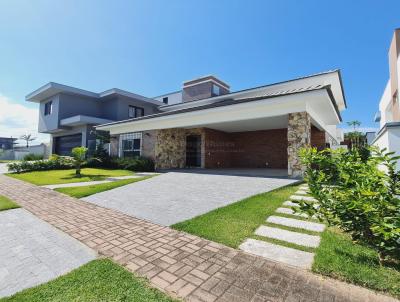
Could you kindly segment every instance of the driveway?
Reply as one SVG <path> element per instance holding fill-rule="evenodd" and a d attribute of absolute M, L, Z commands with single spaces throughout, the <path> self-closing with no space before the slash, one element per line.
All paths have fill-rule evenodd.
<path fill-rule="evenodd" d="M 296 180 L 284 178 L 237 176 L 195 173 L 169 172 L 156 177 L 86 197 L 83 200 L 108 208 L 114 209 L 129 215 L 163 225 L 171 225 L 205 213 L 217 208 L 222 207 L 253 195 L 268 191 L 296 182 Z"/>
<path fill-rule="evenodd" d="M 78 241 L 36 217 L 24 209 L 14 209 L 0 212 L 0 297 L 11 295 L 19 291 L 48 281 L 66 273 L 96 258 L 96 252 L 90 249 Z"/>

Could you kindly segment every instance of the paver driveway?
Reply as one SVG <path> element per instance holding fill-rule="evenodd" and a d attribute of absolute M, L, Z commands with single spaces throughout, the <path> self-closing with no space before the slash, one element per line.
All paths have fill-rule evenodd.
<path fill-rule="evenodd" d="M 0 212 L 0 297 L 13 294 L 23 289 L 43 283 L 66 273 L 96 258 L 96 252 L 45 222 L 36 217 L 24 209 L 13 209 Z"/>
<path fill-rule="evenodd" d="M 153 178 L 89 196 L 82 199 L 84 200 L 105 207 L 118 210 L 126 214 L 151 221 L 163 225 L 171 225 L 178 222 L 183 221 L 250 196 L 275 189 L 295 182 L 295 180 L 282 178 L 252 177 L 208 174 L 169 172 Z"/>
<path fill-rule="evenodd" d="M 207 240 L 129 216 L 110 209 L 103 208 L 56 192 L 1 175 L 0 176 L 0 194 L 7 196 L 34 214 L 102 254 L 110 257 L 120 264 L 139 275 L 150 279 L 151 284 L 172 295 L 194 302 L 250 302 L 263 301 L 280 302 L 305 301 L 348 302 L 393 302 L 398 300 L 371 292 L 365 289 L 315 275 L 235 250 Z"/>

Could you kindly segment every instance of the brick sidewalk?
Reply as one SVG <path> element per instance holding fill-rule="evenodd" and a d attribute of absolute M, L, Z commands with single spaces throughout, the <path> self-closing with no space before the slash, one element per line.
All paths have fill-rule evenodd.
<path fill-rule="evenodd" d="M 334 280 L 328 279 L 259 258 L 195 236 L 180 232 L 88 203 L 2 175 L 0 175 L 0 194 L 9 197 L 32 213 L 102 254 L 111 258 L 131 271 L 150 280 L 151 284 L 175 297 L 179 297 L 189 301 L 219 301 L 223 302 L 246 301 L 378 301 L 398 301 L 385 296 L 378 295 L 371 291 Z"/>

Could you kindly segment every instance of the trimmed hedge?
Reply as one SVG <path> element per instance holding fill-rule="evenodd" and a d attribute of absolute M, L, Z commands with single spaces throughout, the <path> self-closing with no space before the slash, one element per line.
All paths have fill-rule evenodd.
<path fill-rule="evenodd" d="M 26 161 L 19 162 L 13 163 L 9 163 L 7 166 L 9 171 L 19 173 L 23 172 L 36 171 L 50 170 L 65 169 L 69 169 L 74 168 L 74 162 L 73 158 L 61 156 L 53 155 L 50 159 L 46 160 Z"/>
<path fill-rule="evenodd" d="M 43 155 L 33 154 L 35 153 L 30 153 L 26 155 L 25 155 L 23 159 L 24 161 L 28 161 L 43 160 L 44 156 Z"/>
<path fill-rule="evenodd" d="M 139 172 L 154 172 L 154 163 L 151 159 L 144 157 L 135 157 L 133 158 L 102 158 L 104 159 L 92 158 L 88 159 L 87 163 L 81 167 L 93 167 L 117 169 L 121 169 Z M 70 169 L 75 168 L 74 161 L 72 157 L 53 155 L 49 160 L 26 161 L 11 163 L 7 165 L 10 172 L 15 172 L 17 173 L 33 171 L 53 170 Z"/>

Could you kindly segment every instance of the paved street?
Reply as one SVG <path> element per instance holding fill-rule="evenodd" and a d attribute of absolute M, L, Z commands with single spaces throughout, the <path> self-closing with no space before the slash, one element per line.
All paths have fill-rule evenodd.
<path fill-rule="evenodd" d="M 2 174 L 7 173 L 8 169 L 7 168 L 7 163 L 0 163 L 0 174 Z"/>
<path fill-rule="evenodd" d="M 221 302 L 244 301 L 366 301 L 397 301 L 392 298 L 376 294 L 372 291 L 330 279 L 326 279 L 303 270 L 296 269 L 233 249 L 184 233 L 123 214 L 114 210 L 104 208 L 11 178 L 0 174 L 0 193 L 14 200 L 32 213 L 102 254 L 109 257 L 129 270 L 149 279 L 152 285 L 172 295 L 191 301 L 217 301 Z"/>
<path fill-rule="evenodd" d="M 117 210 L 126 214 L 163 225 L 169 225 L 186 220 L 253 195 L 272 190 L 296 182 L 292 179 L 265 177 L 260 176 L 256 177 L 193 173 L 169 172 L 156 177 L 86 197 L 83 200 L 105 207 Z"/>
<path fill-rule="evenodd" d="M 31 287 L 48 281 L 66 273 L 96 258 L 96 252 L 69 236 L 33 215 L 24 209 L 14 209 L 0 212 L 0 297 L 10 295 L 23 289 Z"/>

